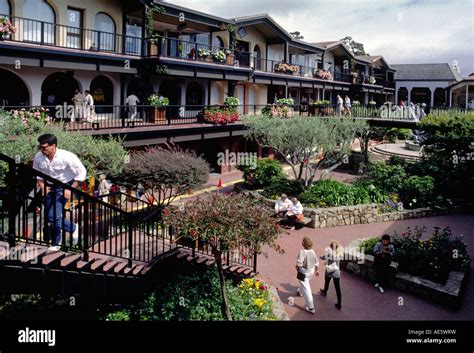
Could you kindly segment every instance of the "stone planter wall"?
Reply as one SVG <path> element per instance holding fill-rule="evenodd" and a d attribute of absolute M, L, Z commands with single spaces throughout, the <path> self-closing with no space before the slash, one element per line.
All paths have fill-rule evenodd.
<path fill-rule="evenodd" d="M 446 285 L 442 285 L 420 277 L 413 276 L 409 274 L 398 271 L 398 263 L 392 262 L 390 266 L 391 278 L 391 286 L 400 290 L 409 292 L 417 296 L 440 303 L 444 305 L 456 308 L 460 306 L 462 298 L 462 288 L 466 278 L 466 272 L 454 271 L 450 272 Z M 359 245 L 362 239 L 358 239 L 348 244 L 344 252 L 344 258 L 340 264 L 341 269 L 362 277 L 372 282 L 375 282 L 374 256 L 361 253 L 357 251 Z"/>
<path fill-rule="evenodd" d="M 381 205 L 373 203 L 353 206 L 346 206 L 327 208 L 322 208 L 314 209 L 304 207 L 304 216 L 312 219 L 308 226 L 312 228 L 325 228 L 348 225 L 376 223 L 432 216 L 444 215 L 462 210 L 462 207 L 452 207 L 449 209 L 440 209 L 436 210 L 428 208 L 422 208 L 384 213 L 381 213 Z M 237 183 L 234 187 L 235 191 L 245 193 L 254 197 L 262 199 L 268 207 L 274 209 L 275 200 L 265 198 L 256 191 L 251 191 L 245 188 L 244 183 Z"/>

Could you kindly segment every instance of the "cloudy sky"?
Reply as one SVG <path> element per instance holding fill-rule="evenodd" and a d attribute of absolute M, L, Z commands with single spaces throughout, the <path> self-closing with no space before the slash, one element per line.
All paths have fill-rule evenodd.
<path fill-rule="evenodd" d="M 364 44 L 366 52 L 372 55 L 382 54 L 390 64 L 417 63 L 437 63 L 458 61 L 463 77 L 474 72 L 474 0 L 295 0 L 167 0 L 172 3 L 226 18 L 230 18 L 252 14 L 267 13 L 288 31 L 300 31 L 307 42 L 325 41 L 341 39 L 347 35 Z"/>

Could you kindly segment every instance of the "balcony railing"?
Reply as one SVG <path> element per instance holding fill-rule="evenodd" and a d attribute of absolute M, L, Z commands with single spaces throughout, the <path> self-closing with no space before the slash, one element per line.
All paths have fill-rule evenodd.
<path fill-rule="evenodd" d="M 7 41 L 19 42 L 31 44 L 35 44 L 54 47 L 118 54 L 137 56 L 142 56 L 142 39 L 138 37 L 128 36 L 112 33 L 56 24 L 33 19 L 3 15 L 0 14 L 0 17 L 8 17 L 15 28 L 17 32 L 3 38 Z"/>
<path fill-rule="evenodd" d="M 213 46 L 207 44 L 187 41 L 176 38 L 161 37 L 155 41 L 148 41 L 148 57 L 166 57 L 194 61 L 206 62 L 216 64 L 247 68 L 251 67 L 251 54 L 248 52 L 236 50 L 231 50 L 227 48 Z"/>

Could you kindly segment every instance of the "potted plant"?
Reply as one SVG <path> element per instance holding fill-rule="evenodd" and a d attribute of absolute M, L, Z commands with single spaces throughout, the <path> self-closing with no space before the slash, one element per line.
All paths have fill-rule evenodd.
<path fill-rule="evenodd" d="M 356 72 L 351 72 L 352 79 L 352 83 L 355 84 L 357 83 L 358 73 Z"/>
<path fill-rule="evenodd" d="M 228 49 L 225 51 L 226 57 L 226 64 L 229 65 L 234 65 L 235 56 L 232 50 Z"/>
<path fill-rule="evenodd" d="M 211 53 L 209 50 L 202 48 L 201 47 L 198 51 L 198 57 L 202 60 L 203 60 L 207 61 L 212 62 Z"/>
<path fill-rule="evenodd" d="M 227 97 L 224 101 L 224 106 L 229 108 L 229 109 L 233 111 L 237 111 L 237 108 L 240 103 L 239 99 L 235 97 Z"/>
<path fill-rule="evenodd" d="M 376 80 L 374 76 L 369 76 L 368 80 L 369 84 L 375 84 L 376 82 Z"/>
<path fill-rule="evenodd" d="M 4 17 L 0 17 L 0 40 L 3 40 L 13 34 L 16 33 L 16 29 L 17 30 L 15 26 L 13 26 L 9 19 Z"/>
<path fill-rule="evenodd" d="M 154 94 L 150 96 L 149 96 L 147 100 L 148 104 L 153 107 L 152 111 L 150 115 L 150 122 L 153 123 L 163 122 L 166 121 L 166 108 L 169 104 L 169 99 L 166 97 L 159 96 L 155 94 Z"/>
<path fill-rule="evenodd" d="M 212 54 L 212 58 L 213 58 L 215 62 L 223 63 L 226 59 L 226 56 L 223 50 L 219 50 L 213 53 Z"/>

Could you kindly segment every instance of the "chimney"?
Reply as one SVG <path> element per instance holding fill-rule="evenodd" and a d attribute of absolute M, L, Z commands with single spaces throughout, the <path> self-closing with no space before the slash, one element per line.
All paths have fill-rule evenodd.
<path fill-rule="evenodd" d="M 453 60 L 452 65 L 453 70 L 457 72 L 459 75 L 460 73 L 460 69 L 458 63 L 458 61 L 457 60 Z"/>

